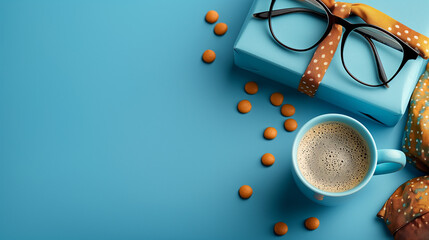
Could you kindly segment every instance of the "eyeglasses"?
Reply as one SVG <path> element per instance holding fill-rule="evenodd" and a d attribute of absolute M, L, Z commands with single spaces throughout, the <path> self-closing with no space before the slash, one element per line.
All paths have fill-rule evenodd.
<path fill-rule="evenodd" d="M 353 24 L 346 20 L 333 14 L 327 6 L 321 0 L 306 0 L 312 4 L 305 4 L 304 1 L 280 0 L 272 0 L 270 6 L 269 11 L 256 13 L 252 16 L 259 19 L 268 19 L 269 31 L 276 42 L 283 47 L 290 50 L 300 52 L 311 50 L 320 44 L 329 34 L 332 28 L 336 24 L 340 25 L 344 28 L 343 35 L 341 42 L 341 58 L 343 66 L 346 71 L 353 79 L 362 84 L 370 87 L 389 86 L 388 83 L 391 82 L 404 66 L 408 60 L 417 58 L 418 52 L 393 34 L 377 26 L 363 23 Z"/>

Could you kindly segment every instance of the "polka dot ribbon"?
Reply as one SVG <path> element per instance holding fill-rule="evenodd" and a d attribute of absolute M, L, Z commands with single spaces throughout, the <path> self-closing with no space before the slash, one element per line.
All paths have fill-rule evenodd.
<path fill-rule="evenodd" d="M 429 97 L 429 64 L 428 64 L 425 72 L 421 76 L 416 86 L 410 101 L 407 123 L 406 123 L 402 145 L 402 150 L 407 157 L 408 162 L 420 170 L 429 173 Z"/>
<path fill-rule="evenodd" d="M 377 215 L 380 218 L 384 220 L 389 230 L 394 236 L 395 240 L 422 239 L 429 239 L 429 176 L 422 176 L 408 181 L 401 185 L 390 197 L 385 203 Z M 402 144 L 402 150 L 407 157 L 407 161 L 423 172 L 429 173 L 429 96 L 429 63 L 425 71 L 421 76 L 414 91 L 410 102 L 409 111 Z"/>
<path fill-rule="evenodd" d="M 425 59 L 429 58 L 429 38 L 407 27 L 380 11 L 367 5 L 359 3 L 354 4 L 341 2 L 336 2 L 333 0 L 322 0 L 323 3 L 331 10 L 333 14 L 342 18 L 346 18 L 353 14 L 363 19 L 366 23 L 378 26 L 390 32 L 418 51 L 420 56 Z M 342 26 L 335 24 L 326 38 L 320 43 L 313 56 L 304 74 L 301 79 L 298 90 L 312 97 L 316 94 L 318 88 L 329 66 L 339 44 L 342 32 Z M 303 0 L 311 3 L 312 3 L 312 0 Z"/>
<path fill-rule="evenodd" d="M 410 180 L 401 185 L 390 197 L 385 203 L 382 208 L 378 213 L 377 216 L 385 221 L 386 224 L 391 233 L 395 236 L 395 240 L 426 239 L 428 239 L 429 233 L 429 188 L 428 190 L 429 182 L 429 176 L 422 176 Z"/>

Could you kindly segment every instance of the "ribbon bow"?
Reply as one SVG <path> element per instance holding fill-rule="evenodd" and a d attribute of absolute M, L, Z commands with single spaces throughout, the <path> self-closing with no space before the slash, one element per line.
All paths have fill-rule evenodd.
<path fill-rule="evenodd" d="M 342 18 L 346 18 L 353 14 L 363 19 L 366 23 L 378 26 L 390 32 L 418 51 L 419 55 L 425 59 L 429 58 L 429 38 L 405 26 L 389 16 L 378 10 L 365 4 L 355 3 L 335 2 L 335 0 L 322 0 L 323 3 L 331 10 L 333 14 Z M 310 96 L 314 96 L 332 60 L 341 38 L 342 30 L 342 25 L 335 24 L 326 38 L 320 43 L 313 56 L 304 74 L 301 79 L 298 90 Z M 303 0 L 306 1 L 311 3 L 311 0 Z"/>

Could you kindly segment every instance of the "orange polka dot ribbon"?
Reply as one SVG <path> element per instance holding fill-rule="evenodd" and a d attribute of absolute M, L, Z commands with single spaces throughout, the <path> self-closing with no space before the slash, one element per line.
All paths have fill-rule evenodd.
<path fill-rule="evenodd" d="M 351 4 L 353 3 L 336 2 L 333 0 L 322 0 L 323 3 L 331 10 L 333 14 L 342 18 L 346 18 L 352 15 L 358 16 L 366 22 L 366 23 L 378 26 L 390 32 L 415 49 L 419 52 L 419 55 L 425 59 L 429 58 L 429 38 L 409 28 L 382 12 L 370 6 L 359 3 Z M 320 43 L 313 56 L 306 70 L 301 79 L 298 90 L 312 97 L 316 94 L 318 88 L 329 66 L 339 44 L 342 32 L 342 26 L 335 24 L 326 38 Z M 311 3 L 311 0 L 303 0 Z"/>
<path fill-rule="evenodd" d="M 376 216 L 384 220 L 388 228 L 396 240 L 421 239 L 429 239 L 429 176 L 422 176 L 410 180 L 401 185 L 390 197 L 385 203 Z M 429 63 L 420 78 L 413 93 L 410 103 L 408 117 L 404 133 L 402 144 L 402 150 L 407 157 L 408 162 L 423 172 L 429 173 L 429 91 Z"/>
<path fill-rule="evenodd" d="M 429 239 L 429 176 L 422 176 L 410 180 L 401 185 L 391 196 L 385 203 L 377 215 L 380 218 L 384 220 L 389 230 L 394 236 L 395 240 L 427 239 Z"/>
<path fill-rule="evenodd" d="M 407 123 L 406 124 L 402 144 L 402 150 L 405 154 L 409 163 L 413 165 L 420 170 L 429 173 L 429 101 L 429 63 L 426 67 L 426 71 L 422 74 L 416 86 L 410 101 Z"/>

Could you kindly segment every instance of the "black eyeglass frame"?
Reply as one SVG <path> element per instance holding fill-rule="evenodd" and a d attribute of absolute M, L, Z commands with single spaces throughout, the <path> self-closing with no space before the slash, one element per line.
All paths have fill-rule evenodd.
<path fill-rule="evenodd" d="M 283 47 L 289 50 L 300 52 L 311 50 L 320 44 L 328 35 L 334 25 L 337 24 L 341 25 L 345 30 L 341 42 L 341 60 L 344 68 L 351 77 L 358 82 L 366 86 L 375 87 L 383 86 L 388 87 L 388 83 L 392 81 L 408 61 L 416 59 L 419 55 L 417 51 L 393 34 L 380 27 L 374 25 L 363 23 L 354 24 L 344 19 L 333 14 L 327 6 L 321 0 L 313 0 L 321 6 L 326 14 L 307 8 L 290 8 L 273 10 L 276 0 L 272 0 L 268 12 L 262 12 L 253 14 L 254 17 L 262 19 L 268 19 L 269 30 L 272 36 L 277 43 Z M 287 46 L 278 39 L 273 31 L 271 18 L 282 15 L 292 13 L 296 13 L 298 12 L 305 12 L 314 14 L 323 17 L 327 16 L 328 24 L 325 32 L 319 40 L 311 47 L 304 49 L 297 49 Z M 344 60 L 344 48 L 346 40 L 349 34 L 354 30 L 360 34 L 367 40 L 371 47 L 376 61 L 379 78 L 382 84 L 374 85 L 363 82 L 353 75 L 348 69 Z M 403 50 L 403 58 L 399 67 L 395 74 L 388 80 L 386 76 L 379 56 L 374 44 L 370 39 L 374 39 L 400 51 Z M 360 31 L 356 31 L 355 28 L 366 27 L 377 29 L 395 40 L 401 45 L 402 49 L 398 49 L 384 42 L 377 37 L 368 33 L 364 33 Z"/>

